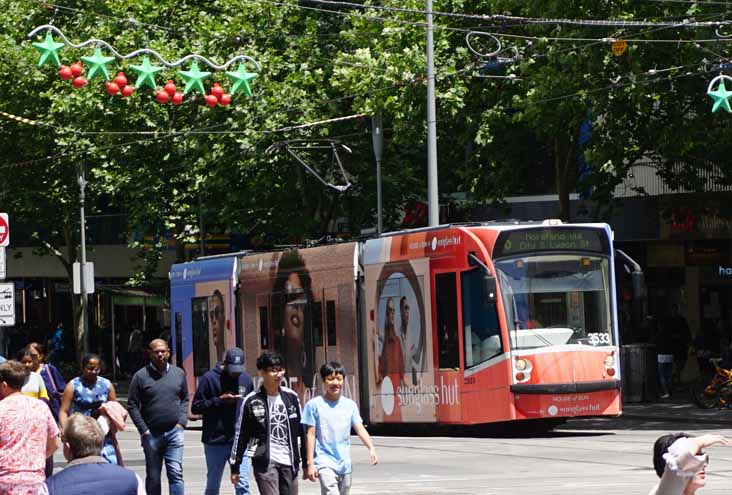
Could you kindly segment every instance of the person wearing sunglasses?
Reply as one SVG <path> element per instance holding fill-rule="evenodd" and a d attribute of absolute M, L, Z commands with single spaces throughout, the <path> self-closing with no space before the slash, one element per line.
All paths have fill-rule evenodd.
<path fill-rule="evenodd" d="M 704 449 L 714 445 L 731 445 L 729 440 L 719 435 L 705 435 L 694 437 L 684 433 L 675 433 L 661 436 L 655 441 L 653 459 L 654 468 L 660 480 L 648 495 L 694 495 L 696 491 L 706 485 L 706 468 L 709 462 L 709 455 L 704 453 Z"/>

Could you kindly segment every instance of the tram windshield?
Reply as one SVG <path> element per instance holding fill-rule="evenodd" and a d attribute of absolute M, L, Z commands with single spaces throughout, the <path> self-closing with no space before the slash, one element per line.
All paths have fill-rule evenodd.
<path fill-rule="evenodd" d="M 505 309 L 511 347 L 515 349 L 535 348 L 571 344 L 602 346 L 614 344 L 610 312 L 609 289 L 609 262 L 607 258 L 569 254 L 552 254 L 495 261 Z"/>

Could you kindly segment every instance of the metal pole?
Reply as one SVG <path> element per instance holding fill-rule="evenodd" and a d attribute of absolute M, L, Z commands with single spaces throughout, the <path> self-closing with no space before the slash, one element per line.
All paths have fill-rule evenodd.
<path fill-rule="evenodd" d="M 383 151 L 383 125 L 381 112 L 380 112 L 372 116 L 372 141 L 376 163 L 377 197 L 377 235 L 381 235 L 383 232 L 383 210 L 381 170 L 381 162 Z"/>
<path fill-rule="evenodd" d="M 112 343 L 113 379 L 113 383 L 117 384 L 117 366 L 118 352 L 116 338 L 116 329 L 115 312 L 114 295 L 110 296 L 111 314 L 111 321 Z"/>
<path fill-rule="evenodd" d="M 435 82 L 434 55 L 432 0 L 427 0 L 426 14 L 427 30 L 427 37 L 426 41 L 427 49 L 427 126 L 428 135 L 427 137 L 428 157 L 428 198 L 429 226 L 435 226 L 439 224 L 439 210 L 437 160 Z"/>
<path fill-rule="evenodd" d="M 200 242 L 200 256 L 205 256 L 206 252 L 205 251 L 205 232 L 204 227 L 202 197 L 199 190 L 198 197 L 199 218 Z"/>
<path fill-rule="evenodd" d="M 85 281 L 86 273 L 86 263 L 85 214 L 85 190 L 87 183 L 85 176 L 84 165 L 80 163 L 79 170 L 78 183 L 80 187 L 80 194 L 81 250 L 80 279 L 81 298 L 83 330 L 82 341 L 83 352 L 87 352 L 89 348 L 88 321 L 88 312 L 87 308 L 88 300 L 87 290 Z"/>

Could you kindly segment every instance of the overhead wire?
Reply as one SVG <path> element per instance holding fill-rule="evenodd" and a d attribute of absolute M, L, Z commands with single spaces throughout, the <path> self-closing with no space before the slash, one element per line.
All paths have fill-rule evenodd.
<path fill-rule="evenodd" d="M 495 20 L 504 20 L 524 24 L 561 24 L 591 27 L 662 27 L 669 25 L 666 23 L 662 23 L 645 21 L 601 19 L 538 18 L 498 14 L 473 14 L 455 13 L 432 10 L 428 12 L 437 17 L 448 17 L 466 19 Z M 428 10 L 362 4 L 337 0 L 305 0 L 306 2 L 326 5 L 404 13 L 427 15 Z M 687 16 L 687 21 L 683 24 L 688 27 L 715 27 L 721 25 L 717 23 L 709 23 L 705 21 L 695 21 L 691 16 Z M 721 24 L 732 24 L 732 21 L 726 21 Z"/>

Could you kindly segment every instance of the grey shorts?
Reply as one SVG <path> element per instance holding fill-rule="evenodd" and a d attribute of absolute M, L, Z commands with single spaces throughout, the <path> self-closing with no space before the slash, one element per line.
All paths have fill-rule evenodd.
<path fill-rule="evenodd" d="M 323 468 L 318 471 L 318 477 L 321 487 L 321 495 L 348 495 L 351 487 L 351 473 L 347 473 L 342 475 L 336 474 L 331 468 Z"/>

